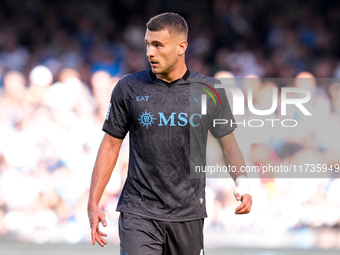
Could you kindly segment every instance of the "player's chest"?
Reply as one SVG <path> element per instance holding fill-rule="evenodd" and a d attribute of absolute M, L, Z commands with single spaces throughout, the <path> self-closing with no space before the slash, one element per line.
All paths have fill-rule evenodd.
<path fill-rule="evenodd" d="M 136 88 L 129 95 L 129 104 L 130 120 L 135 127 L 142 128 L 148 130 L 156 128 L 162 128 L 166 127 L 176 129 L 175 127 L 197 127 L 205 121 L 206 117 L 201 115 L 201 95 L 200 90 L 196 89 L 192 86 L 188 85 L 174 85 L 170 89 L 165 85 L 163 86 L 148 86 Z"/>

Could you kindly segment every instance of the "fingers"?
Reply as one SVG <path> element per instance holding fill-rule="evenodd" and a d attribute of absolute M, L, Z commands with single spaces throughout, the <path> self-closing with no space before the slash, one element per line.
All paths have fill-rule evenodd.
<path fill-rule="evenodd" d="M 250 207 L 244 206 L 246 207 L 241 208 L 236 210 L 235 214 L 248 214 L 250 211 Z"/>
<path fill-rule="evenodd" d="M 236 200 L 239 201 L 241 200 L 241 196 L 238 192 L 235 196 Z"/>
<path fill-rule="evenodd" d="M 98 229 L 98 225 L 99 223 L 97 219 L 95 219 L 92 224 L 91 229 L 91 233 L 92 243 L 94 246 L 96 239 L 96 230 Z"/>
<path fill-rule="evenodd" d="M 105 247 L 103 246 L 107 244 L 106 240 L 101 236 L 108 236 L 104 233 L 102 233 L 98 228 L 98 231 L 96 233 L 96 237 L 95 239 L 100 246 Z"/>
<path fill-rule="evenodd" d="M 245 194 L 246 195 L 242 196 L 242 200 L 241 198 L 242 203 L 235 209 L 235 214 L 246 214 L 250 212 L 252 204 L 252 198 L 249 194 Z"/>
<path fill-rule="evenodd" d="M 96 238 L 97 243 L 103 247 L 107 244 L 106 240 L 101 236 L 106 236 L 108 235 L 100 231 L 98 226 L 97 225 Z M 99 219 L 104 227 L 108 226 L 107 225 L 106 219 L 105 218 L 105 214 L 101 212 L 98 216 Z"/>
<path fill-rule="evenodd" d="M 97 227 L 98 228 L 94 228 L 94 227 L 93 225 L 92 232 L 92 243 L 94 246 L 95 242 L 96 242 L 103 247 L 107 244 L 106 240 L 102 237 L 104 236 L 107 237 L 107 234 L 100 231 L 98 227 L 98 222 L 97 224 L 96 223 Z"/>
<path fill-rule="evenodd" d="M 96 241 L 100 246 L 104 247 L 105 244 L 106 246 L 106 241 L 99 236 L 96 237 Z"/>
<path fill-rule="evenodd" d="M 103 236 L 107 237 L 107 234 L 104 233 L 99 230 L 99 222 L 101 221 L 103 226 L 106 227 L 107 225 L 106 218 L 105 220 L 105 215 L 102 211 L 98 211 L 95 213 L 91 214 L 90 219 L 91 230 L 91 234 L 92 244 L 94 245 L 96 242 L 103 247 L 107 244 L 107 243 L 103 237 Z"/>
<path fill-rule="evenodd" d="M 102 232 L 98 229 L 100 235 L 103 236 L 107 237 L 107 234 Z"/>

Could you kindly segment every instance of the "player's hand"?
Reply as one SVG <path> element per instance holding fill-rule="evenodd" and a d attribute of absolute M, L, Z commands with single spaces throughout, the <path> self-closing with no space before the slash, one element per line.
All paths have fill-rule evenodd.
<path fill-rule="evenodd" d="M 237 201 L 241 201 L 241 203 L 235 210 L 235 214 L 248 214 L 250 212 L 252 204 L 252 196 L 248 194 L 244 194 L 241 198 L 241 196 L 238 192 L 235 196 L 235 197 Z"/>
<path fill-rule="evenodd" d="M 99 208 L 97 207 L 90 207 L 92 208 L 88 208 L 88 215 L 90 223 L 91 229 L 92 244 L 94 245 L 95 243 L 96 242 L 103 247 L 107 244 L 106 240 L 102 237 L 104 236 L 107 237 L 107 234 L 104 233 L 99 230 L 99 223 L 100 221 L 105 228 L 107 225 L 104 212 Z"/>

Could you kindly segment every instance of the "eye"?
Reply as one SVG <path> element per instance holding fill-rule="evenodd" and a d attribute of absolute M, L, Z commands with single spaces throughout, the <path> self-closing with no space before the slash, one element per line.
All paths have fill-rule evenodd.
<path fill-rule="evenodd" d="M 162 45 L 160 44 L 155 44 L 156 47 L 162 47 Z"/>

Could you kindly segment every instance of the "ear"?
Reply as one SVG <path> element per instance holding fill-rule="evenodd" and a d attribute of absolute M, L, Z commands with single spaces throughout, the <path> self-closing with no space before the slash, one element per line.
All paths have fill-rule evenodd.
<path fill-rule="evenodd" d="M 178 47 L 178 55 L 180 56 L 184 54 L 187 48 L 188 44 L 186 40 L 183 40 L 179 42 Z"/>

